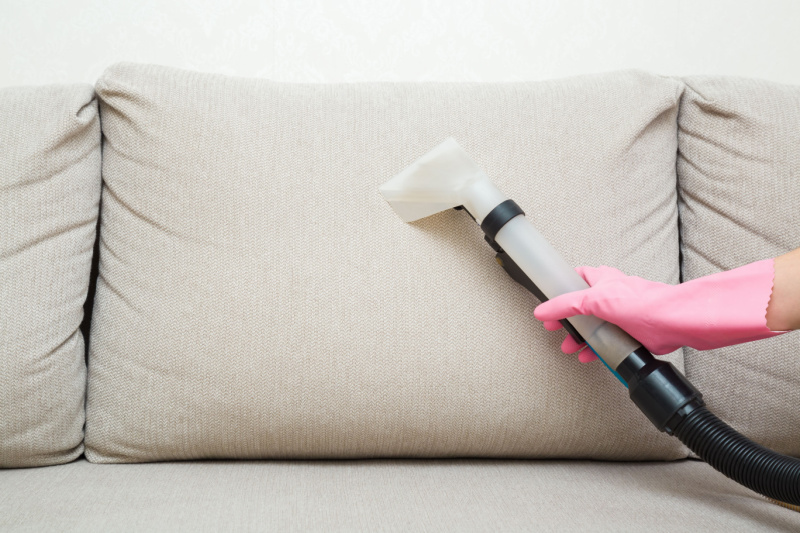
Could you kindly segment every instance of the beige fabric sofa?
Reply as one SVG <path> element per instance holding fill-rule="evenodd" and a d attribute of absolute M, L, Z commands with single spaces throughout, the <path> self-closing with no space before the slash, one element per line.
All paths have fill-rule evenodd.
<path fill-rule="evenodd" d="M 5 89 L 0 96 L 0 432 L 0 530 L 205 530 L 435 530 L 748 531 L 799 530 L 800 514 L 773 504 L 725 478 L 650 424 L 628 399 L 624 387 L 600 364 L 582 365 L 557 350 L 563 335 L 545 332 L 531 314 L 537 302 L 501 271 L 475 225 L 456 210 L 405 226 L 381 199 L 376 187 L 449 135 L 456 138 L 572 264 L 604 264 L 672 284 L 800 247 L 800 88 L 726 77 L 672 78 L 631 71 L 536 83 L 296 85 L 211 75 L 147 65 L 121 64 L 110 67 L 95 86 Z M 799 456 L 800 336 L 790 335 L 708 353 L 682 349 L 666 356 L 695 382 L 711 408 L 750 438 L 784 453 Z"/>

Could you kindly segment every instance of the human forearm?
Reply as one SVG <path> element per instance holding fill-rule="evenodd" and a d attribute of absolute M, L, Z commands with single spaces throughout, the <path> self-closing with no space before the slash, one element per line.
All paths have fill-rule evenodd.
<path fill-rule="evenodd" d="M 800 329 L 800 248 L 775 259 L 775 275 L 772 295 L 766 312 L 767 326 L 774 331 L 782 331 Z"/>

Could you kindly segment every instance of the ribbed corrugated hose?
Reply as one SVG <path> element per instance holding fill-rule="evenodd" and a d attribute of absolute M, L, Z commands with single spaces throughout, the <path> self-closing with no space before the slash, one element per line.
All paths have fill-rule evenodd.
<path fill-rule="evenodd" d="M 717 417 L 704 406 L 693 410 L 674 431 L 674 435 L 706 462 L 721 473 L 780 505 L 800 512 L 800 459 L 780 454 L 764 447 L 746 438 Z"/>

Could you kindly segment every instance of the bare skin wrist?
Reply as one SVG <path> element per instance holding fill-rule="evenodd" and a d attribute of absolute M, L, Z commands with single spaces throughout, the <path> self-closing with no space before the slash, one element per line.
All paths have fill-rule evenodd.
<path fill-rule="evenodd" d="M 774 331 L 782 331 L 800 329 L 800 248 L 775 259 L 775 275 L 772 295 L 766 312 L 767 327 Z"/>

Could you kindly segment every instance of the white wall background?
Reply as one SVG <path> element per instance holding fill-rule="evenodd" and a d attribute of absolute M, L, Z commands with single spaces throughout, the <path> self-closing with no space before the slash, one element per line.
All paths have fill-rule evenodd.
<path fill-rule="evenodd" d="M 800 84 L 800 0 L 341 0 L 0 0 L 0 86 L 80 81 L 94 82 L 106 66 L 121 60 L 162 64 L 192 69 L 286 81 L 321 82 L 380 80 L 422 80 L 485 81 L 532 80 L 635 67 L 663 74 L 732 74 Z"/>

